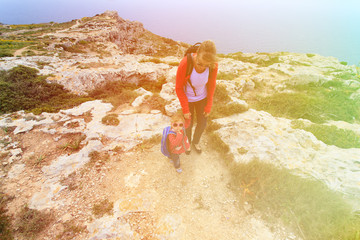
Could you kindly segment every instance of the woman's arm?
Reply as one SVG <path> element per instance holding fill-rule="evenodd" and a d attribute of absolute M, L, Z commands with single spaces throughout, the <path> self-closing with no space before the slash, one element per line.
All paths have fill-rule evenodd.
<path fill-rule="evenodd" d="M 182 110 L 184 114 L 188 114 L 189 112 L 188 99 L 185 93 L 184 89 L 186 82 L 185 76 L 186 74 L 187 61 L 187 57 L 184 57 L 180 63 L 177 70 L 176 79 L 176 84 L 175 89 L 182 108 Z"/>

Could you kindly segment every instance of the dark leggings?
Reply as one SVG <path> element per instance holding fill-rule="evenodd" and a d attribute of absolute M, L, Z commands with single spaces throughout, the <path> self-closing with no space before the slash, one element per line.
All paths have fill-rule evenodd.
<path fill-rule="evenodd" d="M 180 158 L 179 154 L 176 154 L 170 153 L 170 158 L 173 162 L 174 166 L 176 169 L 180 168 Z"/>
<path fill-rule="evenodd" d="M 189 108 L 191 115 L 191 121 L 190 125 L 186 130 L 186 134 L 190 143 L 193 142 L 194 144 L 198 144 L 203 133 L 206 127 L 207 122 L 207 118 L 204 115 L 204 109 L 207 103 L 207 98 L 204 99 L 197 102 L 189 102 Z M 192 137 L 192 132 L 193 122 L 195 114 L 196 111 L 196 121 L 197 119 L 195 131 L 193 138 Z"/>

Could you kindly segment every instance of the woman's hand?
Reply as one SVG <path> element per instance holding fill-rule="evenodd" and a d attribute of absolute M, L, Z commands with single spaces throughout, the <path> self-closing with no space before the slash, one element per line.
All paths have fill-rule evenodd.
<path fill-rule="evenodd" d="M 210 114 L 211 113 L 204 112 L 204 116 L 207 118 Z"/>
<path fill-rule="evenodd" d="M 185 115 L 184 113 L 184 118 L 187 119 L 191 119 L 191 113 L 186 113 Z"/>

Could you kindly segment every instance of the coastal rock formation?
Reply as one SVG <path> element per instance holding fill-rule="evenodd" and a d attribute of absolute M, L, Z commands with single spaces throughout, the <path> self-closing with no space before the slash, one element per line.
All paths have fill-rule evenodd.
<path fill-rule="evenodd" d="M 93 17 L 74 20 L 61 29 L 37 35 L 37 39 L 46 40 L 47 51 L 45 55 L 5 57 L 1 58 L 0 69 L 6 71 L 20 65 L 37 69 L 50 82 L 59 83 L 73 93 L 85 96 L 88 92 L 113 81 L 137 85 L 134 100 L 116 106 L 101 100 L 92 100 L 56 113 L 42 113 L 38 115 L 23 111 L 8 113 L 0 116 L 0 175 L 3 181 L 3 192 L 10 196 L 16 196 L 8 205 L 9 212 L 16 216 L 23 205 L 41 211 L 53 212 L 58 220 L 44 233 L 44 239 L 59 236 L 68 229 L 82 228 L 73 239 L 238 239 L 303 239 L 279 223 L 266 223 L 245 199 L 235 195 L 229 186 L 231 175 L 205 136 L 203 155 L 192 154 L 182 157 L 183 174 L 178 175 L 169 160 L 160 153 L 160 141 L 163 128 L 169 125 L 170 116 L 181 109 L 175 90 L 175 78 L 178 65 L 188 44 L 178 42 L 155 35 L 146 30 L 141 23 L 124 20 L 115 12 L 108 11 Z M 360 152 L 359 148 L 343 148 L 325 144 L 308 131 L 294 127 L 292 119 L 274 116 L 267 112 L 253 109 L 252 100 L 277 93 L 293 93 L 291 86 L 306 84 L 340 84 L 353 92 L 346 97 L 358 102 L 360 98 L 359 69 L 355 66 L 349 66 L 332 57 L 309 54 L 278 52 L 274 53 L 236 53 L 219 56 L 219 69 L 217 85 L 229 102 L 219 106 L 223 109 L 232 104 L 241 109 L 242 113 L 230 113 L 211 121 L 217 128 L 213 132 L 224 142 L 236 163 L 247 163 L 256 159 L 287 169 L 300 176 L 320 180 L 332 190 L 343 193 L 355 211 L 360 209 Z M 335 126 L 360 134 L 359 122 L 333 120 L 320 123 L 324 126 Z M 154 93 L 145 89 L 145 83 L 162 84 Z M 110 214 L 98 214 L 96 209 L 110 203 Z M 148 99 L 152 97 L 162 103 L 154 109 Z M 103 120 L 110 115 L 117 124 L 109 125 Z M 337 94 L 335 87 L 330 85 L 325 91 Z M 313 124 L 308 120 L 300 118 L 296 120 L 306 124 Z M 17 32 L 8 32 L 5 37 L 16 36 Z"/>

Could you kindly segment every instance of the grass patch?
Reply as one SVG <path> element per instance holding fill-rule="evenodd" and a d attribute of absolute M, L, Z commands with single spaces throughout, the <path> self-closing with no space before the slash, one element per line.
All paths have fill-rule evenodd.
<path fill-rule="evenodd" d="M 99 218 L 105 215 L 106 214 L 110 215 L 113 214 L 113 202 L 111 202 L 107 199 L 104 200 L 97 204 L 94 204 L 92 210 L 93 214 L 98 218 Z"/>
<path fill-rule="evenodd" d="M 148 150 L 154 146 L 161 143 L 162 134 L 156 134 L 147 139 L 143 140 L 141 144 L 137 145 L 137 151 L 141 151 L 143 152 Z"/>
<path fill-rule="evenodd" d="M 270 222 L 275 219 L 279 219 L 304 239 L 313 240 L 348 239 L 359 239 L 360 230 L 360 220 L 359 216 L 355 216 L 349 204 L 343 198 L 340 194 L 329 190 L 326 185 L 318 181 L 297 176 L 291 174 L 289 170 L 276 168 L 272 165 L 255 160 L 247 164 L 237 164 L 230 169 L 232 176 L 232 185 L 234 189 L 244 200 L 250 202 L 255 209 L 260 210 L 266 220 Z"/>
<path fill-rule="evenodd" d="M 292 120 L 292 128 L 302 129 L 309 132 L 313 133 L 316 138 L 321 141 L 328 145 L 334 145 L 340 148 L 346 148 L 344 149 L 353 148 L 360 148 L 360 137 L 352 131 L 350 130 L 339 129 L 338 127 L 318 124 L 305 125 L 302 121 L 296 120 Z"/>
<path fill-rule="evenodd" d="M 88 94 L 91 98 L 98 99 L 102 99 L 106 102 L 109 102 L 116 108 L 121 105 L 125 103 L 129 103 L 136 99 L 136 97 L 139 95 L 133 91 L 137 88 L 135 84 L 128 84 L 118 81 L 112 81 L 106 83 L 102 86 L 95 89 L 89 92 Z"/>
<path fill-rule="evenodd" d="M 239 61 L 251 63 L 256 64 L 260 67 L 267 67 L 272 65 L 276 63 L 281 63 L 279 56 L 271 56 L 270 54 L 264 53 L 257 53 L 257 55 L 267 56 L 265 57 L 251 56 L 247 56 L 241 52 L 236 52 L 238 53 L 233 53 L 225 55 L 222 55 L 223 58 L 230 58 Z"/>
<path fill-rule="evenodd" d="M 349 98 L 352 93 L 357 89 L 342 85 L 342 82 L 336 80 L 323 83 L 312 83 L 300 85 L 291 85 L 287 87 L 294 92 L 278 92 L 266 97 L 262 96 L 259 96 L 254 100 L 249 101 L 252 107 L 258 110 L 263 110 L 268 112 L 275 116 L 288 118 L 292 119 L 296 119 L 300 118 L 307 119 L 315 123 L 323 123 L 329 120 L 344 121 L 352 123 L 356 120 L 360 121 L 360 112 L 359 103 Z"/>
<path fill-rule="evenodd" d="M 225 85 L 219 84 L 218 84 L 215 90 L 213 102 L 215 103 L 212 108 L 212 110 L 210 116 L 210 120 L 220 118 L 247 111 L 248 109 L 244 106 L 232 101 L 229 95 Z"/>
<path fill-rule="evenodd" d="M 80 150 L 82 141 L 86 139 L 86 135 L 82 135 L 78 136 L 73 139 L 67 143 L 61 146 L 62 149 L 65 150 L 77 151 Z"/>
<path fill-rule="evenodd" d="M 63 223 L 63 229 L 62 233 L 58 234 L 56 237 L 56 239 L 66 240 L 70 240 L 74 239 L 77 235 L 86 230 L 86 226 L 80 225 L 73 220 L 69 221 L 67 221 Z"/>
<path fill-rule="evenodd" d="M 163 61 L 158 58 L 151 58 L 149 59 L 143 59 L 139 61 L 140 63 L 151 62 L 156 64 L 165 63 Z"/>
<path fill-rule="evenodd" d="M 240 75 L 232 73 L 230 73 L 220 72 L 222 71 L 218 72 L 217 77 L 217 79 L 228 80 L 232 80 L 238 77 Z"/>
<path fill-rule="evenodd" d="M 6 209 L 7 203 L 12 199 L 8 196 L 0 192 L 0 239 L 6 240 L 10 240 L 14 239 L 12 227 L 11 220 L 10 216 L 7 215 L 7 211 Z"/>
<path fill-rule="evenodd" d="M 10 40 L 0 39 L 0 57 L 12 57 L 16 50 L 17 50 L 31 45 L 35 43 L 32 41 L 14 40 Z"/>
<path fill-rule="evenodd" d="M 17 231 L 27 239 L 36 239 L 39 234 L 45 229 L 55 220 L 53 215 L 50 213 L 46 213 L 42 211 L 31 209 L 26 206 L 24 206 L 21 211 L 19 215 L 19 219 L 17 221 L 16 225 Z"/>
<path fill-rule="evenodd" d="M 105 163 L 109 161 L 110 157 L 109 153 L 107 152 L 103 152 L 93 151 L 89 153 L 89 156 L 90 160 L 87 164 L 88 167 L 91 168 L 96 165 L 100 166 L 105 164 Z"/>
<path fill-rule="evenodd" d="M 110 114 L 106 115 L 106 116 L 102 118 L 102 122 L 104 125 L 108 125 L 115 126 L 119 125 L 120 121 L 119 122 L 118 115 L 116 114 Z"/>
<path fill-rule="evenodd" d="M 160 97 L 161 96 L 157 93 L 154 94 L 150 96 L 146 96 L 144 101 L 142 104 L 142 105 L 149 106 L 150 109 L 155 110 L 159 110 L 163 113 L 165 113 L 165 107 L 167 103 L 167 101 Z"/>

